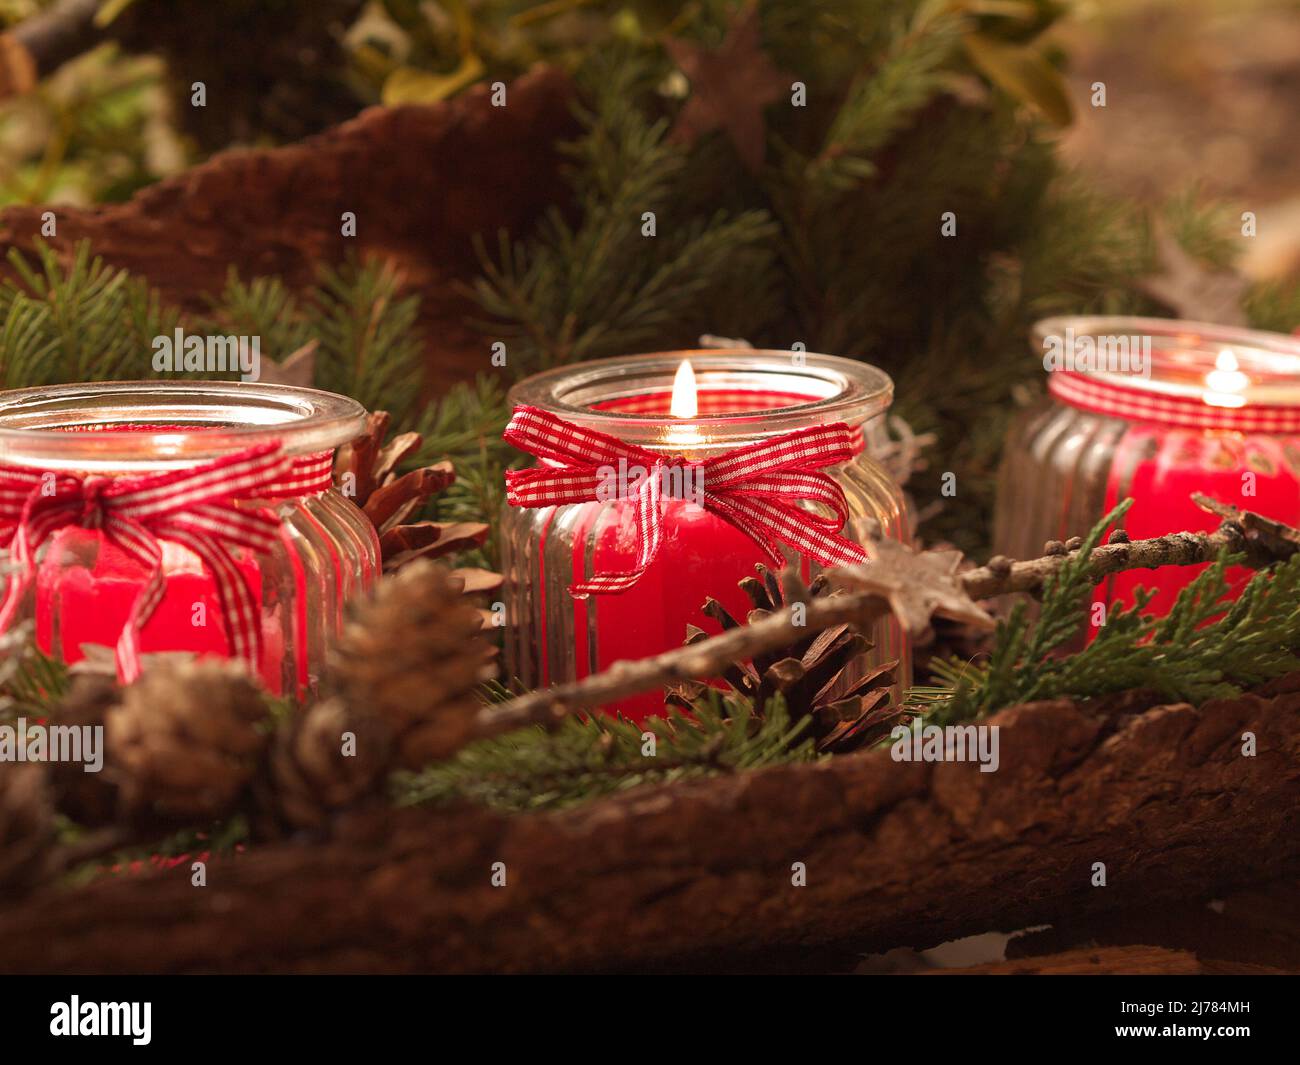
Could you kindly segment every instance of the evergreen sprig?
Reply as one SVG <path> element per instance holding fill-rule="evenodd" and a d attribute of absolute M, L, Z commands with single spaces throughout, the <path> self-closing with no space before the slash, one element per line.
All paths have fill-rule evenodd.
<path fill-rule="evenodd" d="M 418 297 L 401 294 L 401 274 L 388 260 L 368 260 L 363 263 L 347 262 L 338 267 L 323 266 L 315 295 L 311 325 L 321 344 L 317 354 L 316 380 L 319 387 L 351 396 L 369 409 L 388 409 L 399 423 L 410 417 L 419 399 L 419 384 L 422 374 L 422 347 L 416 328 L 419 305 Z"/>
<path fill-rule="evenodd" d="M 881 61 L 855 78 L 825 133 L 820 152 L 801 167 L 800 180 L 811 183 L 811 194 L 849 191 L 862 179 L 873 177 L 879 171 L 872 157 L 909 123 L 915 113 L 945 89 L 944 72 L 959 47 L 965 17 L 958 11 L 924 4 L 914 12 L 906 31 L 893 39 Z"/>
<path fill-rule="evenodd" d="M 337 267 L 322 265 L 315 285 L 301 296 L 293 294 L 279 278 L 265 277 L 243 281 L 233 269 L 219 298 L 212 301 L 209 317 L 201 328 L 261 337 L 262 355 L 281 361 L 314 339 L 316 343 L 314 385 L 353 397 L 369 409 L 387 409 L 399 424 L 410 421 L 420 400 L 417 383 L 422 373 L 422 346 L 417 327 L 419 297 L 401 294 L 401 274 L 385 260 L 347 261 Z"/>
<path fill-rule="evenodd" d="M 1137 688 L 1153 690 L 1164 699 L 1195 702 L 1235 695 L 1252 686 L 1300 669 L 1300 555 L 1254 574 L 1235 600 L 1229 600 L 1228 568 L 1241 562 L 1241 556 L 1223 553 L 1182 590 L 1167 616 L 1155 619 L 1143 613 L 1154 594 L 1138 588 L 1133 605 L 1112 607 L 1088 644 L 1071 654 L 1068 649 L 1086 627 L 1093 585 L 1088 560 L 1103 531 L 1125 512 L 1128 500 L 1095 526 L 1081 547 L 1044 586 L 1040 616 L 1034 622 L 1021 602 L 999 626 L 989 659 L 974 664 L 949 658 L 931 666 L 941 684 L 912 690 L 910 700 L 926 710 L 927 718 L 941 723 L 979 718 L 1007 705 L 1066 696 L 1086 698 Z"/>
<path fill-rule="evenodd" d="M 153 337 L 169 331 L 177 316 L 165 309 L 144 282 L 92 255 L 88 242 L 79 242 L 70 260 L 64 262 L 49 245 L 39 240 L 35 246 L 35 261 L 13 248 L 7 257 L 15 276 L 0 283 L 0 320 L 5 324 L 0 336 L 0 379 L 6 387 L 54 383 L 140 378 L 149 376 Z"/>
<path fill-rule="evenodd" d="M 446 458 L 452 462 L 457 478 L 448 488 L 431 498 L 427 516 L 432 520 L 448 522 L 489 522 L 492 528 L 483 547 L 461 557 L 466 564 L 482 564 L 494 569 L 499 565 L 498 521 L 505 494 L 505 470 L 527 462 L 527 457 L 505 443 L 501 436 L 510 412 L 505 390 L 497 379 L 481 374 L 473 384 L 460 382 L 427 408 L 417 426 L 423 438 L 420 450 L 406 461 L 410 467 L 426 465 Z"/>
<path fill-rule="evenodd" d="M 792 724 L 783 700 L 775 697 L 760 716 L 741 699 L 725 699 L 716 692 L 689 716 L 678 710 L 639 723 L 600 715 L 565 719 L 552 733 L 533 727 L 469 745 L 449 760 L 415 773 L 395 774 L 393 796 L 400 805 L 474 803 L 512 810 L 537 810 L 568 806 L 645 783 L 670 781 L 785 763 L 813 761 L 816 757 L 812 739 L 804 735 L 807 722 Z"/>
<path fill-rule="evenodd" d="M 569 172 L 581 217 L 575 225 L 558 207 L 548 211 L 531 237 L 518 241 L 501 232 L 495 254 L 480 240 L 478 249 L 483 272 L 470 289 L 488 319 L 480 324 L 488 333 L 506 340 L 513 368 L 520 373 L 551 365 L 685 343 L 714 326 L 711 314 L 714 297 L 744 284 L 752 300 L 771 287 L 775 261 L 770 246 L 777 229 L 764 210 L 693 209 L 687 188 L 694 180 L 687 148 L 668 139 L 669 122 L 656 116 L 646 99 L 654 67 L 638 55 L 596 56 L 584 78 L 588 105 L 578 111 L 585 132 L 563 148 L 572 164 Z M 655 215 L 655 234 L 642 233 L 648 213 Z"/>
<path fill-rule="evenodd" d="M 61 660 L 45 653 L 34 642 L 30 623 L 0 635 L 0 720 L 6 721 L 22 715 L 48 716 L 57 706 L 69 688 L 69 670 Z"/>
<path fill-rule="evenodd" d="M 283 360 L 313 339 L 312 324 L 299 300 L 280 279 L 273 277 L 259 277 L 244 281 L 232 266 L 220 296 L 211 301 L 211 319 L 207 324 L 243 336 L 259 336 L 262 355 L 278 360 Z"/>

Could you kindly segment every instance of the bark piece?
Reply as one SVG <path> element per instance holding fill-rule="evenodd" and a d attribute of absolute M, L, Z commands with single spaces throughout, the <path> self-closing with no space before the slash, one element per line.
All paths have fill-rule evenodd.
<path fill-rule="evenodd" d="M 1056 954 L 974 966 L 962 969 L 937 969 L 924 971 L 921 975 L 1245 975 L 1284 975 L 1282 970 L 1242 963 L 1205 960 L 1188 951 L 1171 950 L 1163 947 L 1138 945 L 1121 947 L 1081 948 Z"/>
<path fill-rule="evenodd" d="M 733 958 L 835 946 L 869 952 L 904 946 L 922 948 L 970 934 L 1017 929 L 1195 897 L 1295 874 L 1300 865 L 1300 838 L 1295 823 L 1300 781 L 1300 693 L 1155 707 L 1115 697 L 1089 706 L 1061 700 L 1009 708 L 989 720 L 1000 727 L 1000 770 L 985 774 L 973 764 L 896 763 L 884 749 L 821 762 L 638 790 L 563 812 L 508 816 L 481 809 L 396 811 L 380 806 L 346 815 L 330 843 L 273 845 L 209 867 L 209 888 L 196 891 L 183 871 L 137 879 L 108 879 L 66 892 L 44 892 L 0 914 L 0 969 L 12 972 L 725 970 Z M 1257 757 L 1241 757 L 1240 732 L 1259 736 Z M 1106 862 L 1108 887 L 1092 887 L 1092 862 Z M 791 887 L 791 864 L 806 863 L 807 887 Z M 492 863 L 505 862 L 507 887 L 491 886 Z"/>
<path fill-rule="evenodd" d="M 369 109 L 354 120 L 296 144 L 273 149 L 227 151 L 186 172 L 143 190 L 125 204 L 56 208 L 59 235 L 48 243 L 67 250 L 86 237 L 105 260 L 149 279 L 168 300 L 193 310 L 205 309 L 207 297 L 220 291 L 232 264 L 244 277 L 278 275 L 294 289 L 312 284 L 318 263 L 339 261 L 351 250 L 393 259 L 410 289 L 419 293 L 431 375 L 437 380 L 468 378 L 487 367 L 485 340 L 464 321 L 473 309 L 455 283 L 478 273 L 471 240 L 476 233 L 492 237 L 501 226 L 519 233 L 544 206 L 565 200 L 566 190 L 557 163 L 555 144 L 573 130 L 570 81 L 556 69 L 540 68 L 509 85 L 509 107 L 492 107 L 486 85 L 437 105 Z M 29 249 L 40 234 L 44 206 L 13 206 L 0 213 L 0 261 L 10 248 Z M 342 213 L 356 213 L 356 237 L 342 236 Z"/>

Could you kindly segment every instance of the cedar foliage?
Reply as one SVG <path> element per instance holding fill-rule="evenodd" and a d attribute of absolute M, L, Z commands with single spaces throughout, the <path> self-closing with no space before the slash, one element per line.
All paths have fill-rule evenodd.
<path fill-rule="evenodd" d="M 1040 615 L 1032 622 L 1022 601 L 998 627 L 992 651 L 984 661 L 968 662 L 950 658 L 930 664 L 940 684 L 912 689 L 911 699 L 932 721 L 947 723 L 981 718 L 1007 705 L 1066 696 L 1093 697 L 1136 688 L 1154 690 L 1167 700 L 1197 702 L 1236 695 L 1250 687 L 1300 669 L 1296 648 L 1300 631 L 1300 553 L 1268 569 L 1257 571 L 1235 601 L 1228 599 L 1227 568 L 1242 561 L 1241 556 L 1223 553 L 1184 588 L 1166 618 L 1152 618 L 1143 613 L 1153 594 L 1138 588 L 1132 605 L 1113 604 L 1090 642 L 1072 654 L 1069 650 L 1089 622 L 1094 582 L 1090 575 L 1090 556 L 1104 532 L 1130 508 L 1128 499 L 1093 527 L 1081 546 L 1044 585 Z"/>

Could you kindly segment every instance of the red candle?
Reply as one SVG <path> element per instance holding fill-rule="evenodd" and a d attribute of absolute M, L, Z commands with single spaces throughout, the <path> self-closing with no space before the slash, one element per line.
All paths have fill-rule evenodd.
<path fill-rule="evenodd" d="M 83 660 L 86 644 L 113 648 L 126 624 L 137 593 L 148 576 L 148 569 L 98 532 L 74 527 L 59 531 L 41 565 L 37 581 L 35 622 L 38 647 L 70 664 Z M 141 653 L 182 652 L 227 658 L 234 654 L 221 621 L 222 609 L 213 577 L 196 554 L 176 543 L 162 543 L 165 592 L 141 631 Z M 250 555 L 238 560 L 239 575 L 252 591 L 263 633 L 258 673 L 270 692 L 283 695 L 285 654 L 284 623 L 279 605 L 267 611 L 262 600 L 262 573 L 257 560 Z M 292 662 L 298 685 L 305 687 L 309 680 L 305 660 Z M 300 585 L 299 601 L 305 601 L 305 588 Z"/>
<path fill-rule="evenodd" d="M 1149 425 L 1134 425 L 1119 442 L 1107 489 L 1106 511 L 1130 495 L 1135 501 L 1124 520 L 1125 529 L 1133 539 L 1159 536 L 1174 531 L 1212 531 L 1220 520 L 1195 505 L 1190 496 L 1197 492 L 1291 524 L 1300 519 L 1300 437 L 1280 437 L 1230 432 L 1207 432 Z M 1112 576 L 1098 590 L 1098 601 L 1133 603 L 1136 589 L 1142 587 L 1156 592 L 1149 609 L 1160 617 L 1170 610 L 1180 590 L 1206 567 L 1166 567 L 1152 571 L 1127 571 Z M 1253 571 L 1241 566 L 1227 571 L 1234 594 L 1248 581 Z M 1243 484 L 1243 472 L 1253 476 Z M 1251 493 L 1243 496 L 1244 485 Z"/>
<path fill-rule="evenodd" d="M 553 506 L 505 506 L 502 521 L 503 560 L 507 578 L 507 670 L 529 685 L 548 685 L 588 675 L 621 660 L 641 658 L 682 645 L 689 625 L 710 625 L 700 608 L 711 595 L 743 622 L 751 605 L 737 584 L 770 557 L 726 512 L 704 505 L 691 493 L 690 471 L 713 458 L 791 434 L 843 424 L 847 458 L 823 471 L 842 491 L 850 520 L 869 518 L 891 536 L 906 537 L 901 492 L 870 454 L 879 441 L 880 419 L 891 396 L 888 378 L 870 366 L 828 356 L 744 349 L 637 356 L 561 368 L 522 382 L 511 395 L 516 403 L 655 453 L 647 463 L 665 456 L 682 468 L 686 492 L 660 499 L 656 507 L 660 536 L 656 552 L 634 582 L 614 593 L 574 598 L 570 591 L 603 575 L 637 571 L 645 525 L 636 499 L 627 495 Z M 652 692 L 609 707 L 636 720 L 663 710 L 662 695 Z M 875 657 L 906 659 L 900 632 L 886 622 L 876 634 Z M 810 554 L 782 545 L 782 555 L 808 578 L 821 566 Z M 543 457 L 538 470 L 567 468 L 568 460 Z M 850 521 L 845 536 L 861 536 L 861 527 Z M 758 498 L 762 492 L 739 491 L 739 499 Z M 817 505 L 795 504 L 820 514 Z"/>
<path fill-rule="evenodd" d="M 743 621 L 752 604 L 737 585 L 742 576 L 752 575 L 763 557 L 754 542 L 733 526 L 689 502 L 671 499 L 664 504 L 664 544 L 637 586 L 619 595 L 578 601 L 574 605 L 581 626 L 597 625 L 596 660 L 590 660 L 590 647 L 580 648 L 580 675 L 602 671 L 617 661 L 658 653 L 684 643 L 687 624 L 711 625 L 700 610 L 706 596 L 716 598 L 735 617 Z M 626 569 L 636 560 L 636 546 L 631 507 L 610 511 L 595 531 L 591 562 L 593 571 Z M 661 695 L 652 692 L 622 701 L 617 709 L 636 720 L 664 709 Z M 581 580 L 583 558 L 575 557 L 574 580 Z M 806 578 L 809 566 L 806 558 L 799 561 Z"/>
<path fill-rule="evenodd" d="M 995 550 L 1014 558 L 1036 557 L 1048 539 L 1064 539 L 1084 532 L 1123 499 L 1133 498 L 1123 528 L 1134 539 L 1215 528 L 1219 520 L 1192 502 L 1193 492 L 1291 524 L 1300 521 L 1300 341 L 1284 335 L 1165 319 L 1082 317 L 1044 320 L 1033 331 L 1043 351 L 1051 401 L 1009 434 L 1000 471 Z M 1098 602 L 1133 604 L 1138 586 L 1156 592 L 1148 609 L 1158 617 L 1168 613 L 1178 594 L 1205 567 L 1167 567 L 1154 571 L 1130 571 L 1110 577 L 1095 590 Z M 1228 574 L 1235 590 L 1249 578 L 1247 570 Z"/>
<path fill-rule="evenodd" d="M 135 679 L 150 653 L 177 652 L 243 659 L 272 693 L 300 699 L 319 676 L 330 634 L 340 623 L 345 599 L 372 586 L 379 573 L 378 539 L 369 520 L 333 488 L 333 448 L 357 436 L 366 414 L 353 400 L 313 390 L 249 383 L 125 382 L 0 392 L 0 542 L 9 579 L 0 585 L 0 628 L 31 621 L 41 650 L 75 664 L 92 644 L 114 650 L 121 679 Z"/>

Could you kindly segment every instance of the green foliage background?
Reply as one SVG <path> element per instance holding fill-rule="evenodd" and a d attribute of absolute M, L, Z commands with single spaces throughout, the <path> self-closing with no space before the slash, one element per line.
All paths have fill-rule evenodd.
<path fill-rule="evenodd" d="M 98 11 L 104 44 L 45 81 L 34 96 L 0 106 L 0 159 L 0 202 L 115 199 L 233 139 L 265 143 L 321 127 L 368 103 L 433 103 L 485 81 L 511 78 L 544 61 L 573 73 L 582 133 L 564 148 L 572 195 L 523 232 L 480 234 L 480 273 L 470 284 L 484 336 L 509 342 L 511 377 L 557 363 L 694 344 L 703 332 L 745 338 L 757 346 L 805 348 L 866 359 L 890 371 L 898 385 L 895 412 L 936 442 L 910 487 L 927 522 L 921 533 L 978 553 L 986 543 L 997 459 L 1009 415 L 1041 389 L 1039 362 L 1025 346 L 1031 322 L 1052 313 L 1164 313 L 1136 285 L 1157 267 L 1149 212 L 1094 192 L 1057 163 L 1054 138 L 1071 110 L 1051 29 L 1068 7 L 1053 0 L 1001 3 L 988 0 L 759 0 L 756 8 L 764 55 L 808 91 L 805 108 L 781 99 L 768 108 L 766 163 L 751 173 L 721 132 L 687 145 L 672 136 L 673 122 L 693 88 L 664 49 L 668 37 L 716 50 L 741 10 L 739 0 L 667 2 L 333 0 L 313 6 L 296 0 L 106 0 Z M 294 296 L 274 279 L 232 278 L 211 316 L 259 333 L 278 359 L 315 337 L 320 343 L 317 380 L 434 431 L 421 458 L 445 452 L 461 459 L 464 483 L 445 506 L 491 505 L 507 453 L 492 439 L 507 379 L 456 389 L 436 409 L 417 411 L 408 382 L 420 371 L 417 303 L 381 264 L 323 272 L 314 292 Z M 45 298 L 48 311 L 7 298 L 0 357 L 5 384 L 122 376 L 148 329 L 174 315 L 134 280 L 74 276 L 77 305 Z M 1164 207 L 1159 220 L 1208 265 L 1228 266 L 1240 250 L 1234 211 L 1186 191 Z M 1277 281 L 1251 289 L 1244 304 L 1255 324 L 1289 330 L 1300 318 L 1300 284 Z M 12 25 L 47 5 L 45 0 L 7 0 L 0 17 Z M 206 77 L 214 103 L 202 110 L 188 106 L 188 83 Z M 957 473 L 957 497 L 939 497 L 940 474 Z M 201 39 L 217 24 L 226 45 L 217 53 Z M 643 212 L 657 213 L 657 236 L 640 235 Z M 956 215 L 956 236 L 939 231 L 945 211 Z"/>

